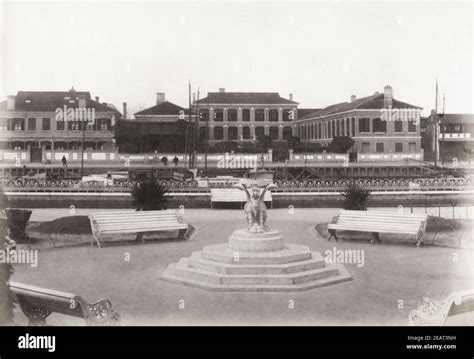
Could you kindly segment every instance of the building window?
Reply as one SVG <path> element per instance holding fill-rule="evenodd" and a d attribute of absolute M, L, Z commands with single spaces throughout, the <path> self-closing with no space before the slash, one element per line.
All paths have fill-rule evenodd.
<path fill-rule="evenodd" d="M 255 112 L 255 121 L 259 121 L 260 122 L 264 121 L 265 117 L 265 113 L 263 109 L 256 109 Z"/>
<path fill-rule="evenodd" d="M 408 132 L 416 132 L 416 121 L 408 121 Z"/>
<path fill-rule="evenodd" d="M 277 140 L 279 135 L 279 131 L 278 127 L 274 126 L 273 126 L 269 128 L 269 135 L 273 140 Z"/>
<path fill-rule="evenodd" d="M 14 131 L 24 131 L 24 119 L 20 118 L 15 118 L 17 119 L 13 119 L 13 126 L 12 126 Z"/>
<path fill-rule="evenodd" d="M 8 131 L 10 130 L 9 125 L 9 119 L 0 119 L 0 130 L 3 131 Z"/>
<path fill-rule="evenodd" d="M 57 120 L 56 123 L 56 127 L 57 131 L 64 131 L 65 127 L 65 121 L 61 121 Z"/>
<path fill-rule="evenodd" d="M 218 126 L 214 128 L 214 139 L 217 140 L 223 140 L 224 135 L 223 128 L 224 127 Z"/>
<path fill-rule="evenodd" d="M 215 109 L 214 112 L 214 121 L 221 122 L 223 121 L 223 110 L 221 109 Z"/>
<path fill-rule="evenodd" d="M 230 126 L 228 129 L 228 140 L 237 140 L 238 138 L 238 132 L 237 127 L 233 126 Z"/>
<path fill-rule="evenodd" d="M 395 121 L 394 122 L 394 131 L 399 133 L 403 132 L 403 122 L 399 120 Z"/>
<path fill-rule="evenodd" d="M 69 121 L 68 124 L 68 129 L 71 131 L 76 131 L 80 130 L 80 122 L 78 121 Z"/>
<path fill-rule="evenodd" d="M 279 111 L 276 109 L 272 109 L 270 110 L 269 111 L 269 121 L 275 122 L 278 121 L 279 116 L 278 113 Z"/>
<path fill-rule="evenodd" d="M 243 109 L 242 112 L 242 121 L 250 121 L 250 110 L 248 109 Z"/>
<path fill-rule="evenodd" d="M 198 110 L 199 112 L 199 117 L 200 121 L 208 121 L 209 117 L 208 110 Z"/>
<path fill-rule="evenodd" d="M 42 121 L 42 130 L 45 131 L 50 131 L 51 128 L 50 123 L 50 118 L 43 118 Z"/>
<path fill-rule="evenodd" d="M 283 121 L 292 121 L 294 118 L 294 110 L 290 109 L 283 109 L 282 113 L 283 115 Z"/>
<path fill-rule="evenodd" d="M 287 140 L 291 138 L 292 138 L 293 134 L 292 128 L 287 126 L 283 128 L 283 139 Z"/>
<path fill-rule="evenodd" d="M 411 153 L 415 153 L 416 151 L 416 143 L 414 142 L 409 142 L 409 152 Z"/>
<path fill-rule="evenodd" d="M 403 152 L 403 143 L 395 143 L 395 151 L 396 153 L 400 153 Z"/>
<path fill-rule="evenodd" d="M 260 126 L 255 128 L 255 135 L 256 139 L 261 139 L 264 135 L 264 127 L 263 127 Z"/>
<path fill-rule="evenodd" d="M 384 133 L 386 133 L 386 126 L 387 122 L 380 119 L 381 118 L 376 118 L 374 119 L 373 120 L 373 132 Z"/>
<path fill-rule="evenodd" d="M 227 117 L 228 121 L 237 121 L 237 110 L 235 109 L 230 109 L 228 110 L 227 111 Z"/>
<path fill-rule="evenodd" d="M 370 151 L 370 143 L 366 142 L 363 142 L 362 145 L 362 151 L 360 152 L 365 153 L 369 153 Z"/>
<path fill-rule="evenodd" d="M 199 137 L 204 140 L 208 140 L 209 138 L 209 129 L 206 127 L 200 127 L 199 132 Z"/>
<path fill-rule="evenodd" d="M 109 128 L 109 120 L 107 119 L 99 119 L 98 122 L 98 129 L 101 131 L 107 131 Z"/>
<path fill-rule="evenodd" d="M 359 118 L 359 132 L 366 132 L 366 133 L 370 132 L 370 122 L 369 118 Z"/>
<path fill-rule="evenodd" d="M 383 153 L 384 151 L 384 143 L 376 143 L 376 152 L 379 153 Z"/>
<path fill-rule="evenodd" d="M 244 126 L 242 129 L 242 135 L 243 139 L 250 139 L 250 128 L 248 126 Z"/>
<path fill-rule="evenodd" d="M 29 118 L 28 121 L 28 130 L 31 131 L 35 131 L 36 129 L 36 118 Z"/>

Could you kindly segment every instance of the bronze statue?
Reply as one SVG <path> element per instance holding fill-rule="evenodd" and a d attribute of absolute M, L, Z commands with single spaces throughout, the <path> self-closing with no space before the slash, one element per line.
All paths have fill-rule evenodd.
<path fill-rule="evenodd" d="M 266 191 L 273 189 L 278 187 L 273 184 L 269 184 L 265 187 L 261 193 L 257 185 L 252 185 L 251 190 L 252 194 L 250 194 L 245 184 L 241 185 L 235 185 L 234 187 L 245 191 L 247 198 L 247 202 L 244 208 L 244 211 L 246 215 L 248 224 L 248 231 L 252 233 L 262 233 L 269 230 L 269 227 L 265 225 L 267 218 L 267 210 L 266 206 L 264 202 L 264 198 Z"/>

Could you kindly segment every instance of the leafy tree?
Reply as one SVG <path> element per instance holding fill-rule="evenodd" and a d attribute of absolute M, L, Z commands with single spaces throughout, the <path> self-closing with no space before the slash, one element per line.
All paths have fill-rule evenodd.
<path fill-rule="evenodd" d="M 168 200 L 166 196 L 168 190 L 167 186 L 154 180 L 146 180 L 137 182 L 131 192 L 133 200 L 133 204 L 138 211 L 161 210 L 166 209 Z"/>
<path fill-rule="evenodd" d="M 350 184 L 344 188 L 344 190 L 340 193 L 344 198 L 344 209 L 349 210 L 367 210 L 367 206 L 369 199 L 370 201 L 371 194 L 370 190 L 362 186 L 355 184 Z"/>
<path fill-rule="evenodd" d="M 262 148 L 266 151 L 271 148 L 272 148 L 272 144 L 273 140 L 271 136 L 267 135 L 265 135 L 258 138 L 258 140 Z"/>
<path fill-rule="evenodd" d="M 351 137 L 347 136 L 337 136 L 335 137 L 334 137 L 329 147 L 331 152 L 336 153 L 347 153 L 348 150 L 354 145 L 354 141 Z"/>
<path fill-rule="evenodd" d="M 300 146 L 301 141 L 299 137 L 295 136 L 291 136 L 286 139 L 288 144 L 288 146 L 290 149 L 294 149 L 296 147 Z"/>

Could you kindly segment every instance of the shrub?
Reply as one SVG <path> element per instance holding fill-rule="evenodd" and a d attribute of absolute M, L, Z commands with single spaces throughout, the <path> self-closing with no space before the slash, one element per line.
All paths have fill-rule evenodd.
<path fill-rule="evenodd" d="M 367 210 L 367 206 L 369 199 L 370 201 L 371 192 L 365 187 L 354 184 L 346 186 L 344 190 L 340 192 L 344 199 L 344 209 L 349 210 Z"/>
<path fill-rule="evenodd" d="M 168 191 L 168 187 L 154 180 L 138 181 L 132 190 L 133 204 L 138 211 L 158 210 L 162 210 L 167 208 L 167 199 L 166 194 Z"/>
<path fill-rule="evenodd" d="M 335 137 L 334 137 L 329 147 L 329 151 L 333 153 L 347 153 L 348 150 L 354 145 L 354 141 L 351 137 L 347 136 L 337 136 Z"/>

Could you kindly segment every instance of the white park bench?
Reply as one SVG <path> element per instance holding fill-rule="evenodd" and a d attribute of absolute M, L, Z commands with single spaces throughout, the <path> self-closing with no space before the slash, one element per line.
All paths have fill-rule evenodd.
<path fill-rule="evenodd" d="M 188 228 L 188 224 L 184 223 L 182 217 L 178 215 L 176 210 L 133 211 L 126 211 L 95 213 L 89 214 L 89 218 L 91 225 L 92 233 L 98 247 L 100 248 L 102 238 L 109 235 L 137 233 L 137 240 L 142 239 L 144 233 L 153 232 L 174 231 L 178 231 L 178 239 L 183 238 Z"/>
<path fill-rule="evenodd" d="M 211 209 L 214 203 L 238 203 L 242 204 L 247 202 L 247 198 L 245 192 L 237 188 L 212 188 L 211 191 Z M 264 195 L 264 202 L 268 202 L 272 203 L 272 197 L 270 191 L 266 191 Z"/>
<path fill-rule="evenodd" d="M 427 298 L 423 298 L 419 306 L 416 310 L 412 310 L 409 314 L 409 326 L 441 326 L 445 324 L 448 318 L 457 315 L 468 313 L 474 311 L 474 289 L 470 289 L 465 291 L 455 292 L 451 294 L 444 300 L 438 301 Z"/>
<path fill-rule="evenodd" d="M 400 213 L 394 212 L 372 211 L 342 210 L 328 225 L 328 230 L 330 234 L 328 241 L 333 237 L 337 240 L 336 231 L 350 231 L 367 232 L 372 233 L 373 238 L 371 243 L 380 242 L 379 233 L 406 234 L 416 236 L 417 240 L 417 247 L 422 243 L 426 228 L 427 214 L 417 213 Z"/>
<path fill-rule="evenodd" d="M 53 312 L 84 319 L 87 325 L 116 326 L 120 324 L 120 317 L 119 313 L 113 311 L 111 302 L 108 300 L 103 300 L 90 304 L 81 297 L 73 294 L 15 282 L 10 282 L 10 288 L 14 296 L 13 300 L 19 303 L 22 311 L 27 317 L 29 326 L 42 325 L 46 325 L 46 318 Z"/>

